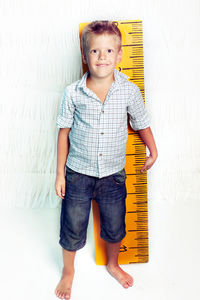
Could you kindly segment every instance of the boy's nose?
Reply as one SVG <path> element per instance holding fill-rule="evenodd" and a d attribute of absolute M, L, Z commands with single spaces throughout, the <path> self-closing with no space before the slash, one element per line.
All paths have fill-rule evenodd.
<path fill-rule="evenodd" d="M 105 52 L 100 52 L 99 57 L 99 59 L 105 59 L 106 55 L 105 56 Z"/>

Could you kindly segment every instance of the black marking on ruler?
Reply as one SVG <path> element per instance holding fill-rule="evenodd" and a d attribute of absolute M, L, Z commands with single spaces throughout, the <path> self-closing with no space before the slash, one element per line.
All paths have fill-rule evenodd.
<path fill-rule="evenodd" d="M 124 244 L 123 246 L 120 246 L 120 252 L 127 252 L 127 248 Z"/>
<path fill-rule="evenodd" d="M 138 186 L 143 185 L 147 185 L 147 183 L 134 183 L 131 185 L 137 185 Z"/>
<path fill-rule="evenodd" d="M 143 22 L 141 21 L 132 21 L 128 22 L 120 22 L 120 24 L 139 24 L 137 23 L 141 24 Z"/>
<path fill-rule="evenodd" d="M 143 193 L 137 193 L 137 195 L 139 195 L 143 196 Z"/>
<path fill-rule="evenodd" d="M 139 249 L 138 254 L 141 254 L 146 252 L 145 249 L 141 249 L 143 248 Z M 145 245 L 141 244 L 142 247 L 146 246 L 146 248 L 148 244 L 145 243 Z"/>
<path fill-rule="evenodd" d="M 136 70 L 139 69 L 143 69 L 143 67 L 138 67 L 134 68 L 131 68 Z M 134 79 L 129 78 L 132 80 Z M 144 77 L 139 77 L 142 78 Z M 137 80 L 139 79 L 138 77 Z M 135 79 L 136 81 L 136 78 Z"/>
<path fill-rule="evenodd" d="M 138 157 L 142 155 L 140 154 L 134 153 L 132 154 L 125 154 L 128 156 L 137 156 Z"/>
<path fill-rule="evenodd" d="M 131 56 L 128 58 L 133 58 L 142 57 L 144 56 Z"/>
<path fill-rule="evenodd" d="M 142 68 L 137 67 L 135 68 L 122 68 L 122 70 L 128 70 L 132 69 L 135 70 L 140 69 L 144 69 Z M 140 78 L 141 78 L 141 77 L 140 76 Z M 137 77 L 137 79 L 138 79 L 138 78 Z M 133 79 L 132 78 L 132 80 L 133 80 Z"/>
<path fill-rule="evenodd" d="M 127 174 L 126 172 L 126 175 L 138 175 L 138 173 L 133 173 Z"/>
<path fill-rule="evenodd" d="M 133 47 L 144 46 L 141 44 L 124 44 L 126 45 L 122 45 L 122 47 L 128 47 L 129 46 Z"/>
<path fill-rule="evenodd" d="M 136 213 L 141 212 L 139 213 L 144 212 L 149 212 L 146 210 L 143 211 L 141 210 L 142 211 L 139 210 L 135 211 L 130 211 L 126 213 Z"/>
<path fill-rule="evenodd" d="M 135 79 L 135 78 L 128 78 L 132 81 L 134 81 L 134 83 L 138 84 L 135 82 L 140 81 Z M 142 91 L 144 91 L 143 89 Z"/>
<path fill-rule="evenodd" d="M 143 192 L 145 193 L 136 192 L 134 193 L 127 193 L 127 195 L 146 195 L 148 193 Z"/>
<path fill-rule="evenodd" d="M 126 213 L 132 213 L 134 211 L 126 211 Z M 141 211 L 139 212 L 143 212 L 145 211 Z M 147 212 L 146 210 L 145 212 Z M 134 222 L 136 222 L 135 220 Z M 137 222 L 138 222 L 138 221 L 137 220 Z"/>
<path fill-rule="evenodd" d="M 137 30 L 137 32 L 131 32 L 127 33 L 130 34 L 139 35 L 137 34 L 141 35 L 142 31 L 143 30 Z M 141 36 L 141 38 L 142 38 L 142 37 Z"/>
<path fill-rule="evenodd" d="M 146 196 L 147 194 L 146 189 L 145 189 L 141 192 L 142 191 L 132 192 L 131 193 L 127 192 L 128 195 L 133 195 Z M 140 185 L 139 183 L 137 187 L 140 187 Z"/>
<path fill-rule="evenodd" d="M 147 203 L 149 202 L 145 201 L 135 201 L 137 202 L 132 202 L 132 204 L 135 204 L 140 203 L 138 204 Z"/>
<path fill-rule="evenodd" d="M 142 141 L 140 142 L 139 140 L 138 142 L 134 142 L 133 145 L 137 145 L 141 146 L 145 145 Z M 135 135 L 133 134 L 129 133 L 131 134 L 127 134 L 130 135 Z"/>
<path fill-rule="evenodd" d="M 130 249 L 134 249 L 143 248 L 141 249 L 146 248 L 147 248 L 149 247 L 142 246 L 140 247 L 127 247 Z"/>
<path fill-rule="evenodd" d="M 137 138 L 138 136 L 138 134 L 137 136 L 135 132 L 129 132 L 128 135 L 134 135 L 132 136 L 136 135 Z M 142 139 L 140 142 L 140 140 L 135 144 L 139 144 L 137 143 L 143 144 Z M 139 139 L 139 138 L 138 137 L 138 139 Z"/>
<path fill-rule="evenodd" d="M 137 231 L 141 232 L 143 231 L 147 232 L 147 229 L 143 230 L 139 229 L 141 230 L 136 229 L 138 230 L 128 230 L 128 232 L 139 232 Z"/>
<path fill-rule="evenodd" d="M 137 147 L 135 148 L 139 148 L 141 150 L 143 150 L 143 146 L 141 142 L 141 144 L 135 143 L 130 144 Z M 141 148 L 142 146 L 142 149 Z M 144 150 L 145 150 L 145 149 L 144 148 Z"/>
<path fill-rule="evenodd" d="M 140 153 L 144 154 L 145 153 L 146 153 L 145 149 L 140 149 Z M 140 147 L 135 147 L 136 149 Z M 134 144 L 131 145 L 134 146 Z"/>
<path fill-rule="evenodd" d="M 134 69 L 136 68 L 122 68 L 122 70 L 127 70 Z"/>
<path fill-rule="evenodd" d="M 131 35 L 134 34 L 134 37 L 136 33 L 132 32 L 129 32 L 127 33 Z M 143 31 L 136 31 L 140 33 Z"/>

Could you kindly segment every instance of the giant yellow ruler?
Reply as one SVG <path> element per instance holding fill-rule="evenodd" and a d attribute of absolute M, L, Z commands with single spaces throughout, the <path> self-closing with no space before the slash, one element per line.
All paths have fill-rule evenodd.
<path fill-rule="evenodd" d="M 147 191 L 147 172 L 140 173 L 140 170 L 144 164 L 146 159 L 146 147 L 137 132 L 133 131 L 128 124 L 128 135 L 125 170 L 127 175 L 126 184 L 127 188 L 126 211 L 126 229 L 127 233 L 121 244 L 119 256 L 119 264 L 140 263 L 148 262 L 148 214 Z M 143 51 L 143 43 L 142 20 L 133 20 L 131 21 L 117 21 L 115 22 L 122 34 L 122 41 L 123 57 L 121 63 L 116 66 L 118 70 L 129 76 L 129 80 L 138 85 L 142 93 L 144 102 L 145 102 L 144 88 L 144 74 Z M 105 241 L 100 236 L 100 221 L 98 205 L 93 199 L 92 204 L 94 225 L 95 243 L 96 263 L 99 265 L 105 265 L 107 261 Z M 79 34 L 81 39 L 81 33 L 83 29 L 88 23 L 81 23 L 79 26 Z M 83 73 L 87 72 L 87 67 L 83 63 Z"/>

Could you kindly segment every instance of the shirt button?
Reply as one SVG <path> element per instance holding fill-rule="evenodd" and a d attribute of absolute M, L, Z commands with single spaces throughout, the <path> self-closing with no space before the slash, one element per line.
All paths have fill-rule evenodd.
<path fill-rule="evenodd" d="M 100 156 L 102 156 L 101 152 L 99 155 Z"/>
<path fill-rule="evenodd" d="M 105 133 L 101 132 L 102 135 Z"/>
<path fill-rule="evenodd" d="M 104 113 L 104 110 L 100 111 L 103 113 Z"/>

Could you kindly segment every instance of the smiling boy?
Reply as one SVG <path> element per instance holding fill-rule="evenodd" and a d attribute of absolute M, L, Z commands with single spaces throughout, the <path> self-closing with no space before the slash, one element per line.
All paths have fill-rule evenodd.
<path fill-rule="evenodd" d="M 135 84 L 128 81 L 126 76 L 114 68 L 122 59 L 121 34 L 114 22 L 108 21 L 95 21 L 85 27 L 82 34 L 82 58 L 84 63 L 88 65 L 89 71 L 85 73 L 81 79 L 66 87 L 61 101 L 60 110 L 57 121 L 57 127 L 60 128 L 58 136 L 57 167 L 57 173 L 55 185 L 56 193 L 62 200 L 60 223 L 60 238 L 59 242 L 62 247 L 64 264 L 62 277 L 56 288 L 55 293 L 59 298 L 70 299 L 74 273 L 74 262 L 76 251 L 85 246 L 87 230 L 92 198 L 98 203 L 100 212 L 101 232 L 101 238 L 106 241 L 107 257 L 107 271 L 125 288 L 132 287 L 133 279 L 131 275 L 122 270 L 118 263 L 118 258 L 121 240 L 126 236 L 125 219 L 126 207 L 125 203 L 126 197 L 126 179 L 125 166 L 126 144 L 128 135 L 127 126 L 127 118 L 129 114 L 129 122 L 132 128 L 137 131 L 149 150 L 150 154 L 140 172 L 150 168 L 157 158 L 157 151 L 153 135 L 150 128 L 148 115 L 144 105 L 140 90 Z"/>

